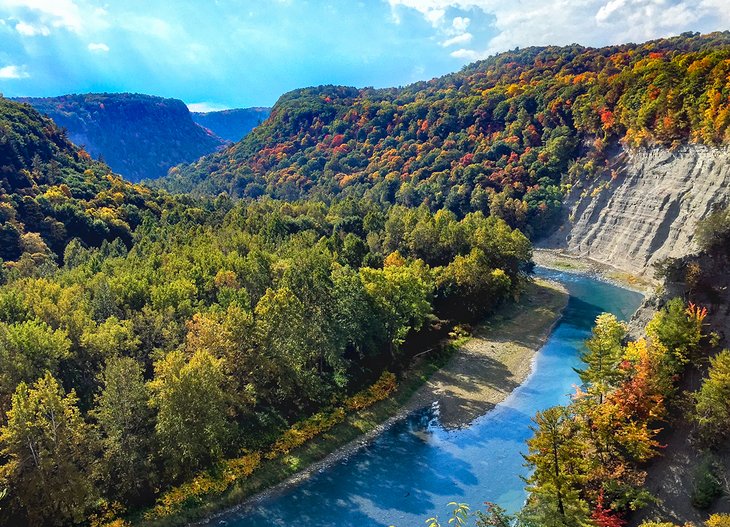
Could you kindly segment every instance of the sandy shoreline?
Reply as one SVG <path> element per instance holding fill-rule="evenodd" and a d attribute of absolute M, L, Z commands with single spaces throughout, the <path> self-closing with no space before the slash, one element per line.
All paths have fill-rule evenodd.
<path fill-rule="evenodd" d="M 219 522 L 222 516 L 251 507 L 282 492 L 328 467 L 344 460 L 374 440 L 386 430 L 415 411 L 437 403 L 440 409 L 440 421 L 445 428 L 463 427 L 487 412 L 508 396 L 531 373 L 535 354 L 544 344 L 567 304 L 568 294 L 563 285 L 538 279 L 529 288 L 521 301 L 506 309 L 501 317 L 493 317 L 489 322 L 475 328 L 472 336 L 454 355 L 445 366 L 433 374 L 394 415 L 373 429 L 278 484 L 247 499 L 238 505 L 227 508 L 191 525 L 209 525 Z"/>
<path fill-rule="evenodd" d="M 611 284 L 643 294 L 647 296 L 656 286 L 656 282 L 650 279 L 623 271 L 589 258 L 571 255 L 555 249 L 539 248 L 533 248 L 533 261 L 540 266 L 564 272 L 588 275 Z"/>

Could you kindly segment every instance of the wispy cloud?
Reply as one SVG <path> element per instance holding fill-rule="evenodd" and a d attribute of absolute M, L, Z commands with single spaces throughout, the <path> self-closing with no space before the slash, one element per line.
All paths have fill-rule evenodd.
<path fill-rule="evenodd" d="M 110 49 L 108 45 L 104 43 L 97 43 L 91 42 L 93 43 L 89 43 L 87 47 L 89 51 L 96 53 L 106 53 L 110 51 Z"/>
<path fill-rule="evenodd" d="M 30 37 L 39 35 L 43 36 L 47 36 L 51 33 L 47 26 L 41 24 L 37 25 L 27 23 L 23 21 L 19 21 L 15 26 L 16 31 L 22 35 Z"/>
<path fill-rule="evenodd" d="M 73 32 L 80 32 L 84 24 L 84 18 L 81 10 L 74 0 L 3 0 L 2 4 L 5 8 L 19 10 L 33 14 L 37 17 L 39 22 L 45 26 L 55 28 L 63 28 Z"/>
<path fill-rule="evenodd" d="M 467 44 L 472 40 L 473 36 L 471 33 L 463 33 L 454 37 L 453 37 L 446 40 L 441 43 L 443 47 L 448 47 L 459 44 Z"/>
<path fill-rule="evenodd" d="M 9 66 L 0 67 L 0 79 L 4 79 L 8 80 L 13 79 L 20 79 L 27 78 L 30 76 L 25 67 L 23 66 L 11 65 L 7 65 Z"/>

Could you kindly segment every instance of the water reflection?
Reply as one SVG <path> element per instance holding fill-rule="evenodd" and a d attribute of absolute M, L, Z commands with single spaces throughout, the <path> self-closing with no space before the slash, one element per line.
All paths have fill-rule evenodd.
<path fill-rule="evenodd" d="M 639 306 L 641 295 L 585 276 L 540 269 L 536 274 L 562 282 L 568 289 L 571 296 L 563 317 L 535 359 L 534 372 L 506 400 L 464 429 L 446 430 L 438 424 L 438 407 L 425 408 L 395 425 L 349 458 L 295 486 L 245 509 L 216 520 L 215 523 L 237 527 L 289 526 L 308 527 L 379 526 L 397 525 L 401 527 L 422 525 L 425 518 L 434 514 L 445 515 L 445 503 L 455 500 L 478 506 L 485 500 L 494 501 L 512 511 L 518 510 L 525 498 L 523 477 L 527 475 L 522 456 L 526 439 L 530 436 L 529 424 L 535 412 L 567 401 L 578 380 L 573 368 L 579 366 L 578 354 L 596 316 L 605 310 L 625 319 Z"/>

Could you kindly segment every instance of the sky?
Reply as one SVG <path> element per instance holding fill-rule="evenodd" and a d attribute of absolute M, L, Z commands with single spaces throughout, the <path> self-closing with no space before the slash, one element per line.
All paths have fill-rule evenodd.
<path fill-rule="evenodd" d="M 0 93 L 9 96 L 53 96 L 67 93 L 108 92 L 135 92 L 182 99 L 194 110 L 204 111 L 227 108 L 272 105 L 280 95 L 295 88 L 324 84 L 384 87 L 404 85 L 459 70 L 463 65 L 502 51 L 533 45 L 577 43 L 590 46 L 643 41 L 690 31 L 706 32 L 730 29 L 730 0 L 220 0 L 0 0 Z"/>

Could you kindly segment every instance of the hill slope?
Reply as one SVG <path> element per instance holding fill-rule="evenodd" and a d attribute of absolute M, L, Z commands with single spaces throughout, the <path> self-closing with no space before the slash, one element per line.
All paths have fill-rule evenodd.
<path fill-rule="evenodd" d="M 71 141 L 84 148 L 95 158 L 102 157 L 113 169 L 131 181 L 158 178 L 165 175 L 170 167 L 185 162 L 190 162 L 219 148 L 226 142 L 194 123 L 186 106 L 183 101 L 137 94 L 103 94 L 68 95 L 48 98 L 23 98 L 15 100 L 29 103 L 40 112 L 49 116 L 60 126 L 67 129 Z"/>
<path fill-rule="evenodd" d="M 695 143 L 719 144 L 727 140 L 730 121 L 729 87 L 726 80 L 730 53 L 730 32 L 702 35 L 690 34 L 651 42 L 594 49 L 579 46 L 532 48 L 501 54 L 464 68 L 461 72 L 399 89 L 361 89 L 326 86 L 296 90 L 281 97 L 272 110 L 270 118 L 240 142 L 186 167 L 175 168 L 161 184 L 171 190 L 215 194 L 225 191 L 237 196 L 271 195 L 289 200 L 305 195 L 367 195 L 376 200 L 414 206 L 423 203 L 433 210 L 445 207 L 460 215 L 477 209 L 505 218 L 509 223 L 534 234 L 544 233 L 559 218 L 563 186 L 606 173 L 606 148 L 620 140 L 629 145 Z"/>
<path fill-rule="evenodd" d="M 234 142 L 241 140 L 244 137 L 255 127 L 268 118 L 272 108 L 260 107 L 255 107 L 251 108 L 235 109 L 211 112 L 192 112 L 191 115 L 194 122 L 211 131 L 218 136 L 229 141 Z"/>
<path fill-rule="evenodd" d="M 161 200 L 147 189 L 133 185 L 112 174 L 108 166 L 91 159 L 87 153 L 73 145 L 55 124 L 28 105 L 15 102 L 0 97 L 0 259 L 8 261 L 17 260 L 24 252 L 32 255 L 61 256 L 70 239 L 78 238 L 87 245 L 98 246 L 105 240 L 112 241 L 118 238 L 129 244 L 131 240 L 131 231 L 147 215 L 159 215 Z"/>

